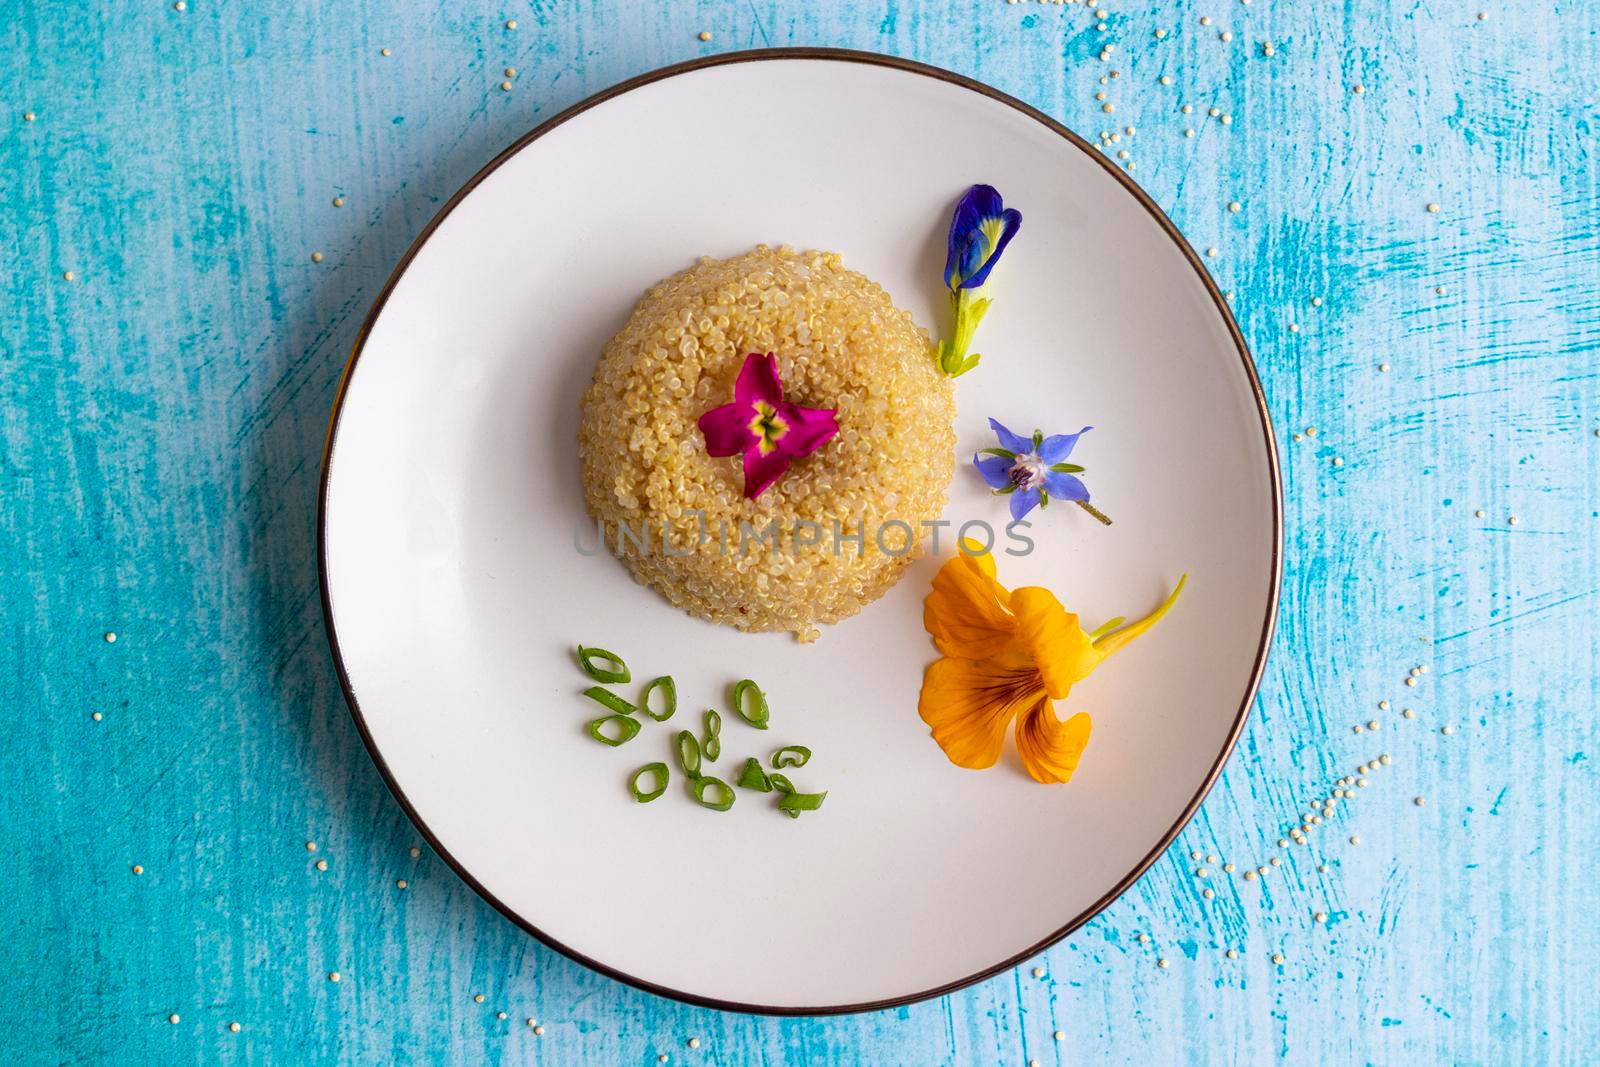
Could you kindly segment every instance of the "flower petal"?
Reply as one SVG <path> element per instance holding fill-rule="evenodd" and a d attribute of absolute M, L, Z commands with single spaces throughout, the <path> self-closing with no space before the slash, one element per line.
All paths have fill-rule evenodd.
<path fill-rule="evenodd" d="M 998 438 L 1001 447 L 1019 455 L 1033 452 L 1033 442 L 1031 438 L 1017 435 L 993 418 L 989 418 L 989 423 Z"/>
<path fill-rule="evenodd" d="M 1010 511 L 1013 521 L 1021 521 L 1041 500 L 1038 488 L 1019 489 L 1010 495 Z"/>
<path fill-rule="evenodd" d="M 749 409 L 758 401 L 763 401 L 776 406 L 782 399 L 782 389 L 774 353 L 749 353 L 735 383 L 735 401 Z"/>
<path fill-rule="evenodd" d="M 698 419 L 698 426 L 705 440 L 707 454 L 714 457 L 734 456 L 755 447 L 758 438 L 749 428 L 752 410 L 737 403 L 731 403 L 708 411 Z"/>
<path fill-rule="evenodd" d="M 1052 500 L 1085 501 L 1090 499 L 1089 491 L 1083 482 L 1076 476 L 1065 472 L 1045 471 L 1045 486 Z"/>
<path fill-rule="evenodd" d="M 1039 671 L 1043 689 L 1053 700 L 1067 697 L 1073 685 L 1089 675 L 1104 658 L 1104 653 L 1097 649 L 1083 631 L 1077 615 L 1066 611 L 1057 598 L 1049 591 L 1040 587 L 1025 587 L 1012 591 L 1009 604 L 1015 618 L 1017 639 Z"/>
<path fill-rule="evenodd" d="M 1144 618 L 1102 637 L 1095 643 L 1102 656 L 1109 656 L 1145 632 L 1164 616 L 1176 602 L 1187 580 L 1187 574 L 1183 574 L 1172 592 L 1158 608 Z"/>
<path fill-rule="evenodd" d="M 960 288 L 972 290 L 983 286 L 1007 245 L 1020 229 L 1021 214 L 1014 209 L 1006 209 L 998 214 L 986 215 L 980 222 L 979 227 L 983 237 L 982 244 L 986 254 L 983 262 L 970 272 L 960 284 Z"/>
<path fill-rule="evenodd" d="M 1063 462 L 1069 457 L 1081 436 L 1094 427 L 1086 426 L 1075 434 L 1059 434 L 1045 437 L 1037 451 L 1040 458 L 1046 465 Z"/>
<path fill-rule="evenodd" d="M 992 186 L 974 185 L 962 196 L 953 213 L 947 243 L 947 259 L 944 276 L 947 287 L 953 291 L 961 287 L 964 280 L 980 266 L 987 253 L 980 226 L 983 215 L 998 212 L 999 194 Z"/>
<path fill-rule="evenodd" d="M 997 582 L 993 553 L 971 554 L 962 551 L 946 562 L 934 578 L 931 591 L 925 599 L 924 624 L 939 650 L 948 656 L 978 659 L 997 654 L 1011 642 L 1016 624 L 1007 608 L 1009 593 Z"/>
<path fill-rule="evenodd" d="M 786 403 L 778 405 L 779 412 L 788 425 L 788 432 L 777 441 L 780 450 L 795 458 L 810 455 L 839 432 L 835 409 L 806 408 Z"/>
<path fill-rule="evenodd" d="M 1071 780 L 1089 740 L 1092 723 L 1088 713 L 1076 713 L 1064 722 L 1058 720 L 1047 696 L 1021 712 L 1017 723 L 1016 740 L 1019 754 L 1029 775 L 1040 783 L 1064 783 Z"/>
<path fill-rule="evenodd" d="M 1006 728 L 1018 714 L 1044 696 L 1034 672 L 1023 655 L 1013 652 L 982 660 L 943 657 L 926 669 L 918 707 L 920 716 L 931 729 L 932 736 L 953 763 L 973 770 L 991 767 L 1001 755 Z"/>
<path fill-rule="evenodd" d="M 755 499 L 787 471 L 790 464 L 790 457 L 784 450 L 776 448 L 765 456 L 756 448 L 752 448 L 744 453 L 743 467 L 744 471 L 744 496 L 749 499 Z"/>
<path fill-rule="evenodd" d="M 1014 461 L 1000 456 L 990 456 L 986 457 L 975 453 L 973 462 L 975 467 L 988 485 L 994 489 L 1002 489 L 1012 485 L 1009 472 Z"/>

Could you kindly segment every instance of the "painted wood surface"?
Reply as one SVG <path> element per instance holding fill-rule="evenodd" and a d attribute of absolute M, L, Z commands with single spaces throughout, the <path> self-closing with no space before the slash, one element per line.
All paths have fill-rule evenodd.
<path fill-rule="evenodd" d="M 3 720 L 0 1058 L 9 1063 L 347 1062 L 825 1064 L 1029 1063 L 1587 1063 L 1600 1058 L 1600 927 L 1590 892 L 1600 834 L 1596 817 L 1600 426 L 1600 6 L 1578 0 L 1515 6 L 1424 0 L 1107 2 L 1100 20 L 1083 4 L 718 1 L 663 4 L 502 0 L 243 3 L 13 1 L 0 24 L 0 695 Z M 1256 353 L 1283 447 L 1288 540 L 1281 629 L 1254 718 L 1222 781 L 1169 855 L 1098 920 L 1031 966 L 935 1002 L 868 1016 L 785 1020 L 722 1015 L 637 994 L 544 950 L 481 902 L 425 850 L 374 772 L 342 703 L 322 631 L 312 544 L 319 453 L 336 381 L 364 311 L 408 242 L 469 174 L 540 119 L 631 74 L 712 51 L 788 44 L 838 45 L 900 54 L 973 75 L 1038 106 L 1090 137 L 1116 130 L 1140 180 L 1210 260 Z M 1380 752 L 1390 754 L 1303 848 L 1275 844 L 1314 799 Z"/>

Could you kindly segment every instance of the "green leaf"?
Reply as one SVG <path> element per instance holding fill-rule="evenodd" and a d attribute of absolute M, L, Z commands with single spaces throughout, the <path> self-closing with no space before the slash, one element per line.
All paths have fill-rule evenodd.
<path fill-rule="evenodd" d="M 1058 463 L 1050 466 L 1050 470 L 1054 472 L 1071 473 L 1083 473 L 1087 468 L 1076 464 L 1068 463 Z"/>
<path fill-rule="evenodd" d="M 980 450 L 980 454 L 985 454 L 1013 460 L 1016 458 L 1016 453 L 1006 449 L 995 447 Z"/>

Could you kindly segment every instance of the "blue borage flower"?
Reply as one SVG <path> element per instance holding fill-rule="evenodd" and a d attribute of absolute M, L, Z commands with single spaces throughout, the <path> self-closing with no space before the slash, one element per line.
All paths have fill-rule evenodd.
<path fill-rule="evenodd" d="M 1014 433 L 992 417 L 989 422 L 998 439 L 1000 447 L 984 449 L 974 455 L 974 466 L 990 487 L 998 494 L 1010 496 L 1010 511 L 1014 521 L 1020 521 L 1035 507 L 1046 507 L 1052 499 L 1067 500 L 1077 504 L 1103 523 L 1109 525 L 1111 521 L 1089 503 L 1089 488 L 1076 476 L 1085 470 L 1082 466 L 1067 462 L 1081 436 L 1093 428 L 1087 426 L 1076 433 L 1046 436 L 1036 429 L 1031 439 Z"/>
<path fill-rule="evenodd" d="M 1001 254 L 1020 228 L 1021 216 L 1017 210 L 1004 207 L 1002 197 L 994 187 L 980 184 L 971 187 L 957 204 L 950 227 L 944 281 L 950 292 L 954 314 L 954 332 L 951 338 L 940 342 L 938 349 L 938 362 L 943 373 L 952 377 L 962 374 L 976 366 L 981 357 L 977 353 L 968 354 L 976 329 L 993 301 L 983 296 L 983 291 Z"/>

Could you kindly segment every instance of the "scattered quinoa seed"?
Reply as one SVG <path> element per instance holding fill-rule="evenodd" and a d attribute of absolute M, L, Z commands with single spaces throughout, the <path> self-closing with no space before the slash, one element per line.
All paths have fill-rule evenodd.
<path fill-rule="evenodd" d="M 115 643 L 117 639 L 117 636 L 115 632 L 107 632 L 104 636 L 104 640 L 108 643 Z"/>
<path fill-rule="evenodd" d="M 485 1002 L 486 998 L 484 994 L 478 993 L 472 997 L 473 1001 L 480 1004 Z"/>
<path fill-rule="evenodd" d="M 516 19 L 511 19 L 506 21 L 505 26 L 506 30 L 513 30 L 517 29 L 518 24 Z"/>
<path fill-rule="evenodd" d="M 1428 213 L 1438 213 L 1440 210 L 1440 205 L 1437 203 L 1431 202 L 1426 205 L 1426 209 Z"/>
<path fill-rule="evenodd" d="M 337 983 L 341 981 L 341 976 L 339 971 L 330 971 L 327 976 L 329 981 L 333 983 Z"/>
<path fill-rule="evenodd" d="M 1164 957 L 1157 960 L 1157 966 L 1163 969 L 1166 969 L 1170 967 L 1170 961 Z"/>
<path fill-rule="evenodd" d="M 180 1014 L 174 1013 L 168 1016 L 168 1022 L 173 1025 L 177 1025 L 181 1021 Z"/>
<path fill-rule="evenodd" d="M 712 38 L 712 34 L 708 31 L 701 31 L 698 35 L 698 39 L 703 42 L 709 42 Z"/>
<path fill-rule="evenodd" d="M 1326 924 L 1328 917 L 1325 912 L 1317 911 L 1313 916 L 1314 922 L 1321 924 Z"/>
<path fill-rule="evenodd" d="M 240 1032 L 242 1028 L 240 1023 L 235 1021 L 229 1023 L 228 1028 L 231 1032 L 236 1033 Z"/>
<path fill-rule="evenodd" d="M 688 1047 L 692 1049 L 698 1049 L 701 1043 L 699 1037 L 691 1037 L 687 1043 Z"/>
<path fill-rule="evenodd" d="M 136 876 L 144 874 L 144 868 L 140 865 L 136 864 L 131 867 L 131 872 Z"/>
<path fill-rule="evenodd" d="M 323 253 L 319 251 L 314 251 L 311 255 L 311 261 L 314 263 L 321 263 L 324 259 Z"/>
<path fill-rule="evenodd" d="M 1044 968 L 1040 967 L 1034 967 L 1031 972 L 1033 977 L 1036 979 L 1041 979 L 1045 977 L 1046 972 Z"/>
<path fill-rule="evenodd" d="M 1426 799 L 1422 796 L 1417 796 L 1414 800 L 1415 806 L 1422 807 L 1426 805 Z"/>

